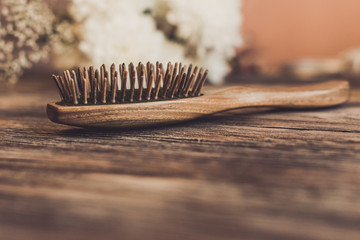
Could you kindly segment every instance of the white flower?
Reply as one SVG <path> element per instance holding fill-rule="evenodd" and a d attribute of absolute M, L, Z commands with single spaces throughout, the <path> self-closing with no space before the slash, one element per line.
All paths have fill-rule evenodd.
<path fill-rule="evenodd" d="M 240 34 L 240 29 L 241 19 L 240 12 L 241 2 L 237 0 L 225 0 L 221 1 L 215 0 L 211 1 L 207 0 L 185 1 L 173 0 L 157 0 L 157 7 L 155 7 L 155 16 L 173 26 L 176 26 L 175 36 L 176 38 L 185 40 L 185 56 L 209 68 L 209 72 L 212 82 L 219 83 L 228 70 L 226 64 L 235 54 L 235 47 L 239 46 L 243 43 Z"/>
<path fill-rule="evenodd" d="M 76 23 L 73 27 L 73 31 L 80 43 L 65 51 L 61 50 L 65 60 L 59 61 L 61 67 L 71 67 L 83 64 L 89 64 L 98 66 L 104 63 L 108 65 L 112 63 L 159 61 L 164 63 L 180 61 L 186 64 L 193 63 L 209 69 L 210 80 L 214 83 L 220 83 L 229 70 L 228 62 L 235 54 L 235 48 L 243 43 L 240 34 L 241 17 L 240 12 L 241 2 L 237 0 L 200 0 L 192 1 L 170 0 L 73 0 L 70 7 L 70 13 Z"/>

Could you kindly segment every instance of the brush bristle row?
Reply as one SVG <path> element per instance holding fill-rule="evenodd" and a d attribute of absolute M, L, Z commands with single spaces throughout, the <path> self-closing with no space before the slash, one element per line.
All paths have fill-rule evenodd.
<path fill-rule="evenodd" d="M 131 62 L 127 68 L 124 63 L 119 65 L 117 72 L 115 64 L 111 64 L 109 73 L 104 64 L 100 67 L 100 71 L 92 66 L 69 71 L 69 70 L 64 71 L 62 75 L 53 75 L 52 77 L 58 87 L 62 102 L 69 105 L 92 104 L 128 103 L 164 99 L 168 99 L 199 96 L 202 88 L 207 78 L 208 70 L 205 71 L 201 68 L 198 73 L 198 67 L 193 68 L 192 64 L 188 67 L 178 63 L 173 64 L 169 62 L 165 70 L 162 63 L 157 62 L 155 65 L 149 62 L 145 65 L 140 62 L 136 67 Z"/>

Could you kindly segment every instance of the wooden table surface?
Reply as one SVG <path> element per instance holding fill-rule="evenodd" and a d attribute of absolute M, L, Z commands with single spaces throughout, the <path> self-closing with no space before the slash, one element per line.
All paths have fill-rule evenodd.
<path fill-rule="evenodd" d="M 49 239 L 53 240 L 74 239 L 197 239 L 325 239 L 360 239 L 360 89 L 353 89 L 351 101 L 342 106 L 320 110 L 307 110 L 291 111 L 267 109 L 253 109 L 239 110 L 169 127 L 116 131 L 92 131 L 54 124 L 46 118 L 45 103 L 59 99 L 52 82 L 34 81 L 45 77 L 28 76 L 23 79 L 16 89 L 0 90 L 0 239 Z"/>

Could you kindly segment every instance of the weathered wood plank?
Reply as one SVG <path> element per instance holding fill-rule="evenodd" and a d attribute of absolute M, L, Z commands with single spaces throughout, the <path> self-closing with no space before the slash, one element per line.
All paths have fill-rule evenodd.
<path fill-rule="evenodd" d="M 45 103 L 58 99 L 56 91 L 52 84 L 35 82 L 31 79 L 26 79 L 17 90 L 0 92 L 0 232 L 1 239 L 170 239 L 344 239 L 359 239 L 360 207 L 360 127 L 360 89 L 355 89 L 350 103 L 334 108 L 306 111 L 287 111 L 267 109 L 247 109 L 224 113 L 198 120 L 168 127 L 115 131 L 92 131 L 53 124 L 46 118 Z"/>

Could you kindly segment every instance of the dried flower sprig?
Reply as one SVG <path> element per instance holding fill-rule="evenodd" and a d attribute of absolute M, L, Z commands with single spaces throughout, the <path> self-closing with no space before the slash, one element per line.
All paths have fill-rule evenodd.
<path fill-rule="evenodd" d="M 31 67 L 33 63 L 37 63 L 41 60 L 46 58 L 50 49 L 50 37 L 52 30 L 52 26 L 54 18 L 53 14 L 44 1 L 40 0 L 0 0 L 0 83 L 15 83 L 25 68 Z"/>

